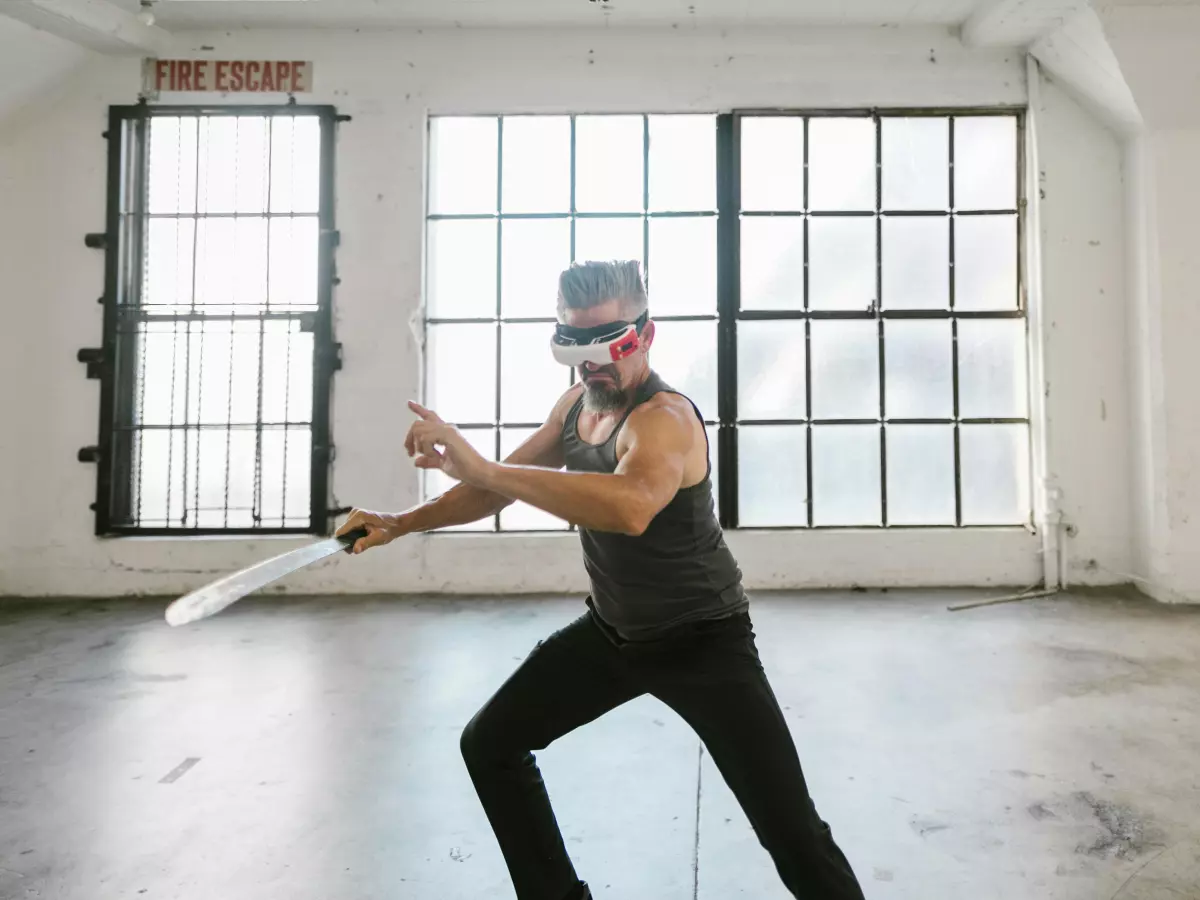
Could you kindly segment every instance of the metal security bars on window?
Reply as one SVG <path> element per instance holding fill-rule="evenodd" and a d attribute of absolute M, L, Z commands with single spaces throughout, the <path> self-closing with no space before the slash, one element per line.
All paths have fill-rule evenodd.
<path fill-rule="evenodd" d="M 111 113 L 104 374 L 97 529 L 99 533 L 325 532 L 328 528 L 329 388 L 336 357 L 331 331 L 333 224 L 332 182 L 334 111 L 327 107 L 212 108 L 116 107 Z"/>
<path fill-rule="evenodd" d="M 646 265 L 652 315 L 660 324 L 650 359 L 667 381 L 694 398 L 707 418 L 722 524 L 754 528 L 974 526 L 1025 523 L 1030 513 L 1025 317 L 1020 295 L 1021 118 L 1004 110 L 882 113 L 496 117 L 438 118 L 431 121 L 427 282 L 426 400 L 489 455 L 502 458 L 540 423 L 570 379 L 548 353 L 557 273 L 572 259 L 639 258 Z M 490 527 L 515 530 L 567 527 L 546 514 L 519 505 L 506 510 Z M 440 473 L 426 473 L 428 495 L 449 486 Z"/>
<path fill-rule="evenodd" d="M 557 275 L 574 260 L 625 258 L 644 262 L 657 328 L 653 354 L 655 365 L 674 386 L 692 396 L 708 420 L 715 469 L 717 394 L 715 115 L 505 116 L 438 118 L 431 120 L 427 270 L 426 402 L 448 421 L 454 421 L 479 450 L 494 459 L 506 457 L 541 424 L 561 394 L 572 384 L 572 373 L 552 360 L 549 345 L 555 319 Z M 506 531 L 566 529 L 567 523 L 523 504 L 515 504 L 483 526 Z M 452 484 L 439 472 L 426 472 L 425 494 L 433 497 Z"/>

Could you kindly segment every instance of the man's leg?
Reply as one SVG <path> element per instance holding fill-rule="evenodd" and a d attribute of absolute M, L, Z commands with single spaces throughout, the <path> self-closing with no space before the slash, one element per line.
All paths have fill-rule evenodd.
<path fill-rule="evenodd" d="M 587 615 L 540 643 L 519 668 L 473 718 L 462 735 L 461 748 L 467 767 L 503 852 L 519 900 L 573 900 L 587 896 L 570 862 L 539 770 L 531 751 L 544 749 L 556 739 L 642 693 L 623 674 L 620 656 Z"/>
<path fill-rule="evenodd" d="M 811 800 L 791 734 L 760 664 L 748 617 L 741 616 L 706 626 L 699 637 L 653 667 L 655 673 L 649 691 L 679 713 L 697 732 L 773 860 L 785 885 L 798 900 L 862 900 L 863 894 L 852 869 Z"/>

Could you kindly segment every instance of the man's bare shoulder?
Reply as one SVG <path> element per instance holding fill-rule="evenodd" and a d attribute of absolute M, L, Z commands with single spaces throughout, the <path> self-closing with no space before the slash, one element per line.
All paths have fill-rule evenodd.
<path fill-rule="evenodd" d="M 692 405 L 688 399 L 682 395 L 664 391 L 657 393 L 637 407 L 629 416 L 626 427 L 635 431 L 644 429 L 649 430 L 678 432 L 682 435 L 691 435 L 695 416 Z"/>
<path fill-rule="evenodd" d="M 577 383 L 569 388 L 559 399 L 551 412 L 550 421 L 559 425 L 564 424 L 568 413 L 582 395 L 584 388 L 583 383 Z"/>

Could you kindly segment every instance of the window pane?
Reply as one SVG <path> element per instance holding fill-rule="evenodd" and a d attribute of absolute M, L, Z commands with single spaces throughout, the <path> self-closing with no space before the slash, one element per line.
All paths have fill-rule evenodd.
<path fill-rule="evenodd" d="M 492 220 L 444 220 L 428 222 L 427 314 L 432 318 L 464 318 L 493 317 L 496 313 L 496 222 Z"/>
<path fill-rule="evenodd" d="M 502 314 L 506 317 L 542 317 L 551 318 L 555 317 L 558 277 L 570 262 L 570 222 L 566 219 L 511 220 L 502 223 L 502 266 L 501 270 Z"/>
<path fill-rule="evenodd" d="M 438 117 L 430 120 L 429 210 L 434 214 L 495 213 L 497 200 L 498 120 L 493 117 Z"/>
<path fill-rule="evenodd" d="M 1011 310 L 1017 308 L 1017 216 L 970 216 L 955 218 L 955 308 L 967 310 Z"/>
<path fill-rule="evenodd" d="M 150 213 L 194 213 L 196 209 L 197 137 L 199 117 L 179 117 L 161 118 L 155 117 L 149 121 L 149 173 L 148 200 Z"/>
<path fill-rule="evenodd" d="M 227 527 L 242 528 L 254 527 L 255 499 L 256 453 L 257 436 L 253 428 L 230 431 L 228 449 L 228 516 Z M 302 473 L 302 480 L 307 490 L 304 494 L 298 490 L 294 492 L 297 502 L 303 499 L 306 503 L 311 495 L 310 472 Z M 302 514 L 306 519 L 310 512 L 306 504 Z"/>
<path fill-rule="evenodd" d="M 879 417 L 879 350 L 877 324 L 873 321 L 818 321 L 811 322 L 812 384 L 812 414 L 814 418 L 838 419 L 865 418 L 875 419 Z"/>
<path fill-rule="evenodd" d="M 700 217 L 654 219 L 650 221 L 650 257 L 647 271 L 648 287 L 652 311 L 658 315 L 682 315 L 715 314 L 716 308 L 716 217 Z"/>
<path fill-rule="evenodd" d="M 517 501 L 500 512 L 500 529 L 506 531 L 565 530 L 570 526 L 567 522 L 528 504 Z M 506 458 L 534 433 L 535 429 L 519 429 L 507 428 L 500 431 L 501 459 Z"/>
<path fill-rule="evenodd" d="M 315 116 L 299 116 L 291 117 L 275 116 L 270 118 L 271 159 L 270 182 L 270 208 L 274 212 L 315 213 L 319 210 L 320 190 L 320 122 Z"/>
<path fill-rule="evenodd" d="M 936 217 L 902 217 L 888 216 L 882 220 L 882 304 L 885 309 L 947 309 L 949 305 L 949 218 Z"/>
<path fill-rule="evenodd" d="M 809 276 L 810 308 L 867 311 L 872 309 L 877 296 L 876 271 L 876 221 L 874 217 L 814 217 L 809 220 Z"/>
<path fill-rule="evenodd" d="M 885 320 L 886 413 L 889 418 L 951 418 L 953 414 L 952 348 L 952 327 L 948 320 L 904 321 Z"/>
<path fill-rule="evenodd" d="M 186 433 L 181 430 L 151 430 L 138 432 L 135 439 L 135 456 L 133 486 L 135 515 L 137 524 L 149 527 L 171 527 L 181 525 L 184 514 L 185 442 Z"/>
<path fill-rule="evenodd" d="M 262 416 L 264 422 L 307 422 L 311 419 L 313 351 L 313 334 L 299 331 L 299 323 L 282 321 L 265 322 L 262 336 L 263 350 Z"/>
<path fill-rule="evenodd" d="M 267 301 L 274 310 L 314 308 L 318 305 L 318 290 L 319 236 L 318 219 L 314 216 L 295 218 L 274 218 L 269 222 L 269 292 Z"/>
<path fill-rule="evenodd" d="M 257 217 L 243 218 L 212 218 L 199 220 L 197 228 L 195 288 L 197 305 L 206 305 L 214 312 L 258 312 L 265 307 L 267 288 L 268 251 L 266 219 Z"/>
<path fill-rule="evenodd" d="M 570 212 L 570 118 L 565 116 L 511 116 L 503 118 L 503 158 L 502 207 L 504 212 Z"/>
<path fill-rule="evenodd" d="M 636 259 L 644 262 L 644 219 L 638 218 L 596 218 L 580 219 L 576 221 L 575 261 L 601 260 L 623 260 Z"/>
<path fill-rule="evenodd" d="M 813 523 L 818 526 L 876 526 L 881 524 L 881 485 L 880 428 L 873 425 L 851 425 L 847 426 L 813 426 Z"/>
<path fill-rule="evenodd" d="M 718 436 L 719 428 L 715 425 L 705 425 L 705 431 L 708 448 L 710 470 L 709 475 L 715 512 L 719 515 L 719 496 L 718 445 Z"/>
<path fill-rule="evenodd" d="M 425 499 L 433 499 L 443 494 L 459 483 L 437 469 L 419 470 L 423 475 L 423 495 Z M 488 428 L 462 429 L 463 435 L 474 448 L 487 459 L 492 460 L 496 459 L 495 440 L 495 430 Z M 489 515 L 485 519 L 471 523 L 439 529 L 439 531 L 495 531 L 494 517 Z"/>
<path fill-rule="evenodd" d="M 748 217 L 740 221 L 741 309 L 802 309 L 804 304 L 804 219 L 797 217 L 778 218 Z"/>
<path fill-rule="evenodd" d="M 669 115 L 649 117 L 650 138 L 649 177 L 650 208 L 654 210 L 681 211 L 714 210 L 716 185 L 716 120 L 712 115 Z"/>
<path fill-rule="evenodd" d="M 716 368 L 716 323 L 712 321 L 666 321 L 656 323 L 656 334 L 650 351 L 653 368 L 675 389 L 688 396 L 700 409 L 706 420 L 716 420 L 717 411 Z"/>
<path fill-rule="evenodd" d="M 190 308 L 193 288 L 193 267 L 196 221 L 192 219 L 149 219 L 147 225 L 146 264 L 141 305 L 161 307 L 160 312 L 181 312 Z"/>
<path fill-rule="evenodd" d="M 505 324 L 501 326 L 501 421 L 508 423 L 541 423 L 546 419 L 555 403 L 570 385 L 570 369 L 554 360 L 550 347 L 553 325 L 547 324 Z"/>
<path fill-rule="evenodd" d="M 806 417 L 806 364 L 805 323 L 801 321 L 743 321 L 738 324 L 738 415 L 740 420 L 767 419 L 802 419 Z"/>
<path fill-rule="evenodd" d="M 955 207 L 960 210 L 987 209 L 1016 209 L 1017 147 L 1016 118 L 1012 116 L 955 117 Z"/>
<path fill-rule="evenodd" d="M 1024 425 L 966 425 L 961 427 L 960 448 L 962 475 L 962 520 L 964 525 L 990 525 L 1023 524 L 1030 519 L 1029 455 L 1028 427 Z"/>
<path fill-rule="evenodd" d="M 922 117 L 918 118 L 885 118 L 881 120 L 882 138 L 882 207 L 889 210 L 949 210 L 949 120 L 945 118 Z"/>
<path fill-rule="evenodd" d="M 427 374 L 426 405 L 445 420 L 456 424 L 493 422 L 495 418 L 496 388 L 496 324 L 448 324 L 427 326 Z"/>
<path fill-rule="evenodd" d="M 310 502 L 311 436 L 307 429 L 266 429 L 262 436 L 262 458 L 260 487 L 262 524 L 267 527 L 294 527 L 308 525 Z M 201 506 L 209 505 L 202 500 Z"/>
<path fill-rule="evenodd" d="M 576 118 L 576 206 L 579 211 L 602 212 L 641 211 L 644 207 L 643 165 L 644 161 L 644 124 L 642 116 L 581 116 Z"/>
<path fill-rule="evenodd" d="M 874 121 L 868 118 L 813 118 L 809 125 L 809 208 L 816 210 L 845 211 L 872 210 L 876 208 L 876 137 Z"/>
<path fill-rule="evenodd" d="M 264 213 L 267 207 L 267 191 L 270 154 L 268 147 L 268 119 L 261 116 L 240 115 L 204 117 L 199 122 L 199 211 L 216 213 Z"/>
<path fill-rule="evenodd" d="M 804 209 L 804 119 L 797 117 L 745 117 L 740 120 L 741 207 L 745 210 L 795 211 Z"/>
<path fill-rule="evenodd" d="M 960 415 L 965 418 L 1023 418 L 1027 411 L 1027 377 L 1025 344 L 1026 324 L 1025 319 L 1002 319 L 998 320 L 960 320 L 958 324 L 959 378 Z"/>
<path fill-rule="evenodd" d="M 740 527 L 806 526 L 808 521 L 807 500 L 807 427 L 802 426 L 741 426 L 738 430 L 738 519 Z"/>
<path fill-rule="evenodd" d="M 955 525 L 956 510 L 953 425 L 938 426 L 889 426 L 887 430 L 888 524 L 905 525 Z"/>

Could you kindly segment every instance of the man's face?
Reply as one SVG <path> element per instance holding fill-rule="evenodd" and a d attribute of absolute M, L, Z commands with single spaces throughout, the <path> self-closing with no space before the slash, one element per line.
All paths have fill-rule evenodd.
<path fill-rule="evenodd" d="M 585 387 L 585 401 L 589 409 L 598 412 L 612 411 L 624 407 L 628 400 L 628 390 L 634 379 L 645 365 L 646 354 L 654 336 L 654 323 L 650 320 L 642 330 L 639 349 L 632 354 L 614 363 L 598 365 L 588 362 L 578 367 L 580 379 Z M 580 328 L 590 328 L 616 321 L 631 321 L 621 300 L 614 299 L 587 309 L 566 309 L 561 313 L 563 324 Z"/>

